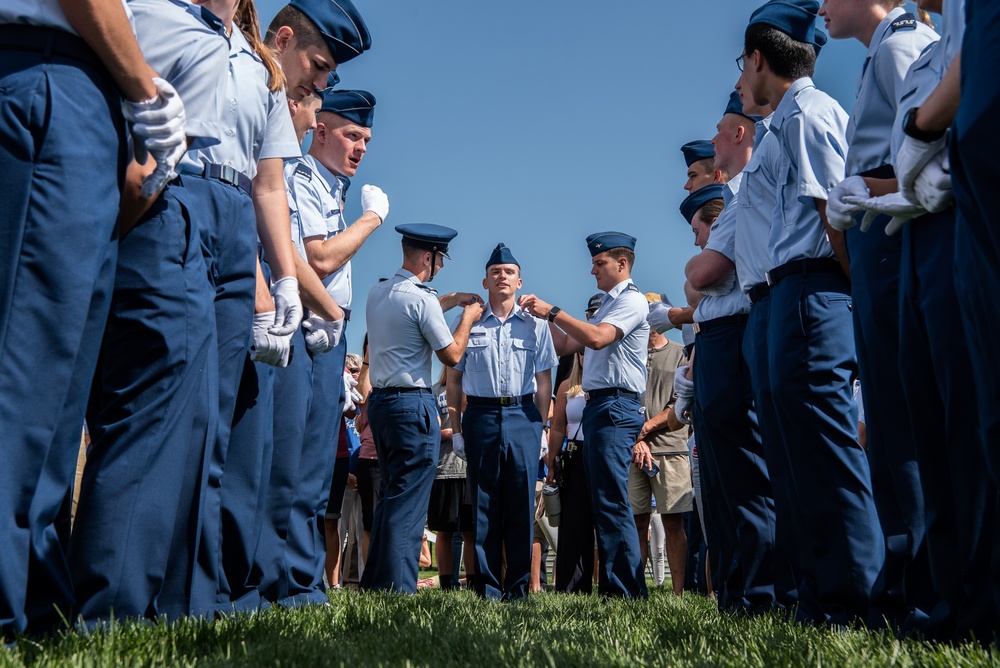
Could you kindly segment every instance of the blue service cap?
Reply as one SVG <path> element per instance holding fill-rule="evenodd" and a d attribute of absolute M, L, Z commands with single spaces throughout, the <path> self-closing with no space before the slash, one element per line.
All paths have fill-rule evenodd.
<path fill-rule="evenodd" d="M 371 128 L 373 123 L 374 109 L 376 102 L 375 98 L 370 92 L 362 90 L 325 90 L 322 95 L 322 104 L 319 112 L 332 112 L 366 128 Z"/>
<path fill-rule="evenodd" d="M 816 0 L 771 0 L 752 12 L 749 22 L 748 27 L 756 24 L 765 24 L 784 32 L 796 41 L 813 44 L 815 37 L 816 24 L 820 3 Z"/>
<path fill-rule="evenodd" d="M 519 263 L 514 257 L 511 251 L 503 243 L 499 243 L 493 251 L 486 265 L 487 270 L 491 265 L 504 264 L 512 264 L 520 267 Z"/>
<path fill-rule="evenodd" d="M 681 148 L 686 164 L 689 168 L 695 162 L 708 158 L 714 158 L 715 154 L 714 147 L 710 141 L 706 140 L 696 140 L 683 145 Z"/>
<path fill-rule="evenodd" d="M 679 208 L 682 214 L 689 224 L 699 209 L 713 199 L 723 199 L 723 184 L 709 184 L 690 194 L 681 204 Z"/>
<path fill-rule="evenodd" d="M 734 114 L 742 116 L 757 124 L 763 117 L 746 114 L 743 110 L 743 105 L 740 99 L 739 91 L 732 91 L 726 108 L 724 114 Z"/>
<path fill-rule="evenodd" d="M 614 248 L 626 248 L 634 252 L 636 238 L 621 232 L 608 231 L 589 235 L 586 239 L 587 244 L 592 257 Z"/>
<path fill-rule="evenodd" d="M 337 86 L 340 82 L 341 78 L 338 72 L 334 70 L 329 72 L 327 82 L 327 89 L 331 89 Z"/>
<path fill-rule="evenodd" d="M 360 55 L 371 47 L 371 35 L 359 12 L 350 0 L 292 0 L 288 5 L 304 13 L 318 28 L 331 52 L 336 65 L 340 65 Z"/>
<path fill-rule="evenodd" d="M 826 33 L 817 28 L 814 35 L 813 46 L 816 56 L 818 57 L 823 47 L 828 41 L 828 37 Z"/>
<path fill-rule="evenodd" d="M 438 252 L 450 260 L 448 253 L 448 243 L 457 236 L 458 232 L 451 228 L 435 224 L 423 223 L 396 225 L 394 230 L 403 235 L 403 241 L 409 245 L 419 249 Z"/>

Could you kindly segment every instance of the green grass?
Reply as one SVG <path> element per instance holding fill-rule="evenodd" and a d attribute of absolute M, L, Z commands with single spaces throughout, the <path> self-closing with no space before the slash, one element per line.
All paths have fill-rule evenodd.
<path fill-rule="evenodd" d="M 0 666 L 93 666 L 116 665 L 180 666 L 229 664 L 261 666 L 443 666 L 456 665 L 494 668 L 501 666 L 940 666 L 944 667 L 1000 665 L 1000 654 L 972 646 L 952 647 L 897 640 L 885 634 L 860 631 L 831 632 L 783 623 L 777 616 L 748 619 L 718 615 L 713 602 L 692 594 L 679 599 L 661 590 L 652 591 L 649 602 L 604 601 L 600 598 L 543 593 L 515 605 L 478 600 L 472 593 L 426 590 L 413 597 L 343 591 L 331 592 L 332 607 L 271 611 L 212 622 L 189 621 L 172 624 L 125 624 L 91 636 L 68 632 L 38 644 L 22 639 L 14 650 L 0 650 Z"/>

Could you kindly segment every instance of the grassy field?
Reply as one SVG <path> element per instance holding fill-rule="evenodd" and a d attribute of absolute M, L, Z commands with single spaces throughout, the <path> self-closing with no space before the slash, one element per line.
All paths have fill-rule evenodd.
<path fill-rule="evenodd" d="M 409 597 L 341 591 L 331 592 L 331 607 L 273 611 L 215 621 L 149 625 L 129 624 L 89 636 L 69 632 L 39 644 L 23 640 L 12 650 L 0 650 L 0 666 L 139 666 L 209 666 L 223 664 L 275 666 L 475 666 L 482 668 L 513 666 L 940 666 L 1000 665 L 1000 654 L 969 645 L 956 648 L 895 639 L 884 634 L 859 631 L 836 632 L 798 627 L 768 616 L 751 620 L 718 615 L 712 602 L 692 594 L 678 599 L 661 590 L 652 591 L 649 602 L 633 603 L 545 593 L 513 605 L 481 601 L 469 592 L 445 592 L 434 589 Z"/>

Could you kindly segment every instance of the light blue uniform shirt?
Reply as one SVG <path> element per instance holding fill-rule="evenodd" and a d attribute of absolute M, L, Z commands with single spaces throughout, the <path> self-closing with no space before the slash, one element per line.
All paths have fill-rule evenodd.
<path fill-rule="evenodd" d="M 0 24 L 23 24 L 60 29 L 73 34 L 77 34 L 68 21 L 60 5 L 58 0 L 3 0 L 0 4 Z M 130 21 L 132 20 L 131 14 L 124 0 L 122 1 Z M 133 33 L 135 28 L 133 23 Z"/>
<path fill-rule="evenodd" d="M 770 130 L 779 142 L 779 161 L 776 165 L 777 197 L 769 238 L 772 266 L 776 267 L 797 259 L 835 257 L 814 200 L 826 200 L 830 190 L 844 179 L 847 148 L 846 134 L 847 114 L 835 100 L 815 87 L 811 78 L 803 77 L 792 83 L 772 116 Z"/>
<path fill-rule="evenodd" d="M 219 144 L 222 134 L 221 119 L 229 46 L 223 34 L 203 21 L 200 8 L 185 0 L 131 0 L 129 4 L 137 30 L 137 40 L 149 65 L 174 87 L 184 103 L 186 119 L 186 134 L 191 140 L 191 148 L 181 161 L 179 171 L 196 164 L 193 156 L 196 151 Z"/>
<path fill-rule="evenodd" d="M 401 268 L 392 278 L 380 281 L 369 292 L 366 309 L 370 356 L 370 375 L 373 388 L 409 387 L 432 388 L 432 353 L 451 345 L 453 338 L 435 293 L 432 289 L 418 282 L 414 274 Z"/>
<path fill-rule="evenodd" d="M 741 173 L 740 195 L 736 207 L 735 261 L 739 285 L 744 294 L 755 285 L 766 282 L 765 273 L 773 267 L 768 246 L 771 221 L 776 206 L 776 177 L 771 167 L 778 161 L 775 156 L 779 149 L 774 135 L 769 132 L 770 116 L 756 123 L 755 147 L 750 160 Z"/>
<path fill-rule="evenodd" d="M 342 211 L 343 197 L 341 182 L 335 175 L 312 156 L 306 156 L 285 162 L 284 171 L 289 198 L 292 237 L 301 254 L 307 258 L 305 240 L 315 237 L 320 237 L 325 240 L 346 230 L 348 226 Z M 352 296 L 351 263 L 349 259 L 342 267 L 322 279 L 333 300 L 343 308 L 351 308 Z"/>
<path fill-rule="evenodd" d="M 268 74 L 262 62 L 239 29 L 234 27 L 230 40 L 228 72 L 224 74 L 221 144 L 190 153 L 201 164 L 190 171 L 201 172 L 205 164 L 212 163 L 230 166 L 252 179 L 256 174 L 258 161 L 262 159 L 299 157 L 302 153 L 293 127 L 284 90 L 272 92 L 268 90 Z"/>
<path fill-rule="evenodd" d="M 646 320 L 649 310 L 647 299 L 635 286 L 630 278 L 621 282 L 605 294 L 599 308 L 590 321 L 593 325 L 608 323 L 623 331 L 623 338 L 600 350 L 586 349 L 582 385 L 584 392 L 608 388 L 618 388 L 643 393 L 646 386 L 646 368 L 649 326 Z"/>
<path fill-rule="evenodd" d="M 535 374 L 553 368 L 558 362 L 547 321 L 533 317 L 516 305 L 506 320 L 501 321 L 493 312 L 488 302 L 484 314 L 472 327 L 465 354 L 454 368 L 463 373 L 462 385 L 465 395 L 484 397 L 516 397 L 536 391 Z M 461 320 L 461 315 L 452 323 L 452 332 L 457 328 Z"/>
<path fill-rule="evenodd" d="M 736 220 L 738 204 L 738 194 L 742 178 L 742 172 L 728 181 L 723 190 L 724 208 L 712 226 L 708 242 L 704 249 L 716 251 L 735 263 L 735 253 Z M 694 313 L 695 322 L 703 322 L 717 318 L 749 312 L 750 306 L 749 298 L 735 282 L 730 292 L 722 296 L 704 295 Z"/>
<path fill-rule="evenodd" d="M 860 174 L 890 163 L 890 128 L 896 119 L 896 105 L 901 93 L 901 84 L 908 69 L 930 43 L 939 38 L 926 24 L 918 22 L 915 28 L 893 26 L 907 12 L 903 7 L 896 7 L 882 20 L 875 30 L 858 84 L 856 101 L 848 123 L 846 134 L 849 146 L 846 167 L 847 175 Z"/>

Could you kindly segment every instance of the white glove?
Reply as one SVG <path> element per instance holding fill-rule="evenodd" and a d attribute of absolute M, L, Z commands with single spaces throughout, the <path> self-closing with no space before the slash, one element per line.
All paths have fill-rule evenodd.
<path fill-rule="evenodd" d="M 896 175 L 900 185 L 900 190 L 909 202 L 918 202 L 915 187 L 917 178 L 929 162 L 942 151 L 947 151 L 947 134 L 932 142 L 926 142 L 915 139 L 909 136 L 905 136 L 901 145 L 895 156 L 894 166 Z"/>
<path fill-rule="evenodd" d="M 139 164 L 145 164 L 148 154 L 147 149 L 168 152 L 176 145 L 185 143 L 184 129 L 186 117 L 183 102 L 171 84 L 158 76 L 152 80 L 158 91 L 158 96 L 139 102 L 123 100 L 122 111 L 124 116 L 132 125 L 132 136 L 143 140 L 134 144 L 135 158 Z"/>
<path fill-rule="evenodd" d="M 298 280 L 294 277 L 284 277 L 275 282 L 271 288 L 271 293 L 274 299 L 276 310 L 270 333 L 279 336 L 287 336 L 292 334 L 302 321 L 303 312 L 298 289 Z"/>
<path fill-rule="evenodd" d="M 862 230 L 866 231 L 874 218 L 880 215 L 887 215 L 892 217 L 885 229 L 885 233 L 890 236 L 894 234 L 907 222 L 926 213 L 925 209 L 906 200 L 902 193 L 897 192 L 878 197 L 856 198 L 849 196 L 845 199 L 866 211 L 862 224 Z"/>
<path fill-rule="evenodd" d="M 674 407 L 675 416 L 682 422 L 686 424 L 691 424 L 691 420 L 689 415 L 694 396 L 694 382 L 685 378 L 689 368 L 688 364 L 677 368 L 674 377 L 674 391 L 677 397 Z"/>
<path fill-rule="evenodd" d="M 862 176 L 852 176 L 843 180 L 830 191 L 827 202 L 827 219 L 831 227 L 842 232 L 856 225 L 854 216 L 863 210 L 849 204 L 844 199 L 849 196 L 865 198 L 870 197 L 870 192 Z"/>
<path fill-rule="evenodd" d="M 658 333 L 663 334 L 676 326 L 668 319 L 668 313 L 671 306 L 662 302 L 651 302 L 649 305 L 649 313 L 647 316 L 647 321 L 652 329 Z"/>
<path fill-rule="evenodd" d="M 356 409 L 356 401 L 360 400 L 360 396 L 354 388 L 356 387 L 358 383 L 349 372 L 345 370 L 344 375 L 345 397 L 344 412 L 352 411 Z"/>
<path fill-rule="evenodd" d="M 389 202 L 387 196 L 378 186 L 369 185 L 365 184 L 361 190 L 361 204 L 364 212 L 373 211 L 384 223 L 389 211 Z"/>
<path fill-rule="evenodd" d="M 452 438 L 452 443 L 454 454 L 464 461 L 467 459 L 464 440 L 464 436 L 460 433 L 453 433 Z"/>
<path fill-rule="evenodd" d="M 343 319 L 331 322 L 314 315 L 302 322 L 302 327 L 305 331 L 304 337 L 309 353 L 315 355 L 329 352 L 338 345 L 342 334 L 344 323 Z"/>
<path fill-rule="evenodd" d="M 925 167 L 915 181 L 915 190 L 918 203 L 931 213 L 936 213 L 946 209 L 953 204 L 953 197 L 950 164 L 947 151 L 940 151 Z"/>
<path fill-rule="evenodd" d="M 736 280 L 736 272 L 734 270 L 728 273 L 726 277 L 717 283 L 701 291 L 703 295 L 718 297 L 722 297 L 731 293 L 735 286 Z"/>
<path fill-rule="evenodd" d="M 274 312 L 264 312 L 253 316 L 253 345 L 251 349 L 251 360 L 277 367 L 286 367 L 290 360 L 291 348 L 291 336 L 278 336 L 269 332 L 269 328 L 274 322 Z"/>

